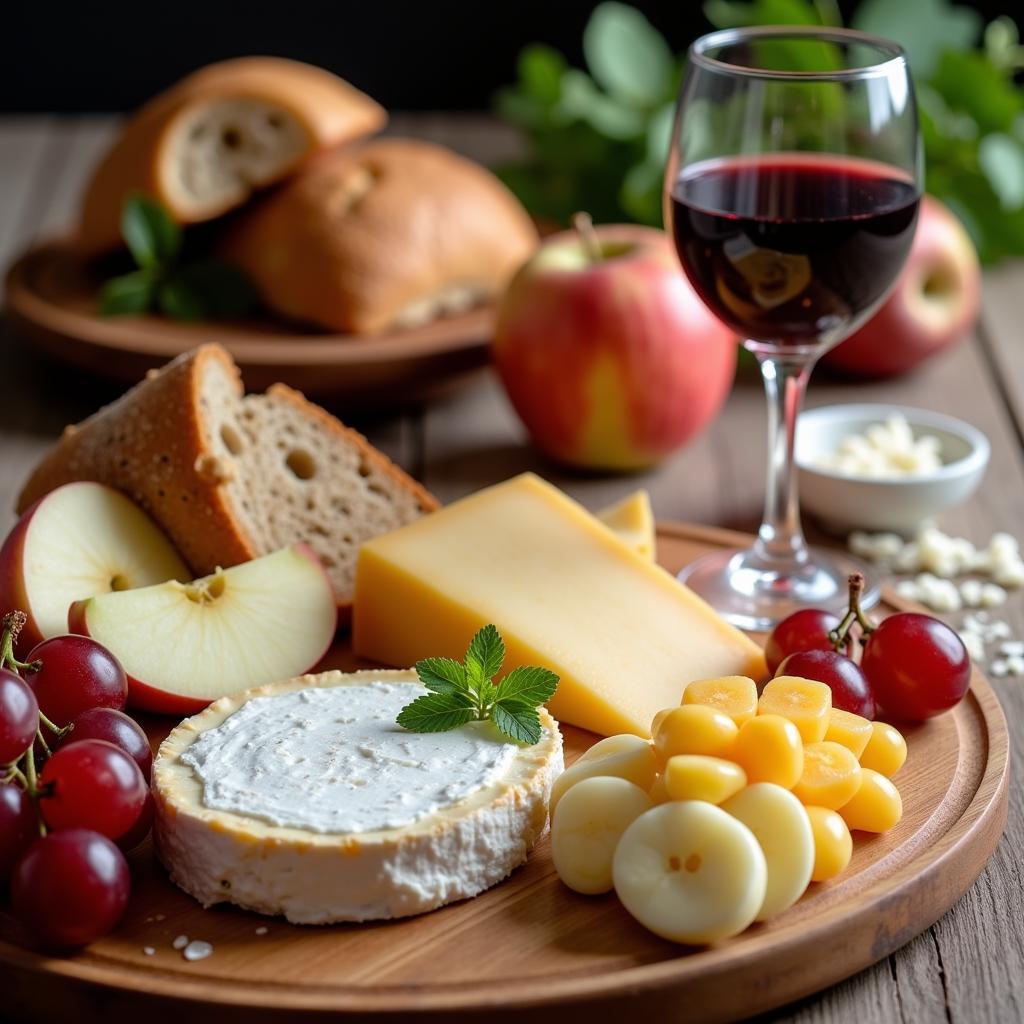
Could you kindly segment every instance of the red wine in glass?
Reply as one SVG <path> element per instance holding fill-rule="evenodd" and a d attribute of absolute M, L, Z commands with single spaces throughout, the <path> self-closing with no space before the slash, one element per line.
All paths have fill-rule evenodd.
<path fill-rule="evenodd" d="M 710 160 L 689 166 L 670 188 L 672 232 L 680 260 L 690 280 L 708 307 L 745 339 L 763 344 L 794 347 L 835 343 L 857 327 L 880 302 L 895 279 L 913 240 L 920 193 L 913 179 L 904 172 L 875 161 L 815 153 L 776 153 Z"/>

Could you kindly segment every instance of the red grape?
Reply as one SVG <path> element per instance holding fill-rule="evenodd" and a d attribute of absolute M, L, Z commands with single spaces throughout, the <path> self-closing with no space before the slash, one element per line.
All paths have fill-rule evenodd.
<path fill-rule="evenodd" d="M 121 838 L 135 826 L 144 807 L 148 790 L 142 774 L 134 760 L 121 749 L 103 740 L 87 739 L 72 743 L 54 753 L 46 762 L 39 777 L 44 794 L 39 803 L 44 822 L 53 829 L 83 828 L 94 830 L 115 841 Z"/>
<path fill-rule="evenodd" d="M 12 906 L 18 919 L 40 942 L 49 947 L 64 948 L 87 944 L 110 931 L 120 918 L 128 902 L 130 887 L 129 870 L 123 854 L 108 838 L 87 829 L 75 828 L 52 833 L 34 842 L 15 867 L 11 882 Z"/>
<path fill-rule="evenodd" d="M 155 807 L 151 792 L 147 791 L 145 804 L 134 826 L 115 842 L 122 851 L 127 852 L 138 846 L 150 833 L 153 822 Z"/>
<path fill-rule="evenodd" d="M 893 718 L 908 721 L 924 720 L 956 705 L 968 691 L 971 675 L 971 661 L 964 645 L 957 633 L 940 620 L 922 613 L 904 612 L 885 618 L 869 636 L 861 658 L 861 666 L 883 711 Z"/>
<path fill-rule="evenodd" d="M 147 783 L 150 777 L 152 762 L 152 751 L 145 733 L 133 719 L 123 712 L 110 708 L 100 707 L 86 710 L 74 718 L 73 727 L 58 743 L 56 749 L 60 749 L 80 740 L 89 739 L 105 740 L 120 748 L 135 760 Z"/>
<path fill-rule="evenodd" d="M 36 696 L 41 711 L 58 726 L 64 726 L 76 718 L 81 712 L 94 707 L 124 708 L 127 696 L 127 677 L 119 661 L 105 648 L 88 637 L 71 634 L 48 639 L 37 645 L 28 655 L 28 662 L 41 661 L 39 671 L 28 673 L 26 677 Z"/>
<path fill-rule="evenodd" d="M 15 784 L 0 784 L 0 886 L 4 885 L 15 865 L 29 845 L 39 836 L 38 816 L 31 799 L 25 791 Z"/>
<path fill-rule="evenodd" d="M 23 680 L 16 674 L 4 668 L 0 668 L 0 765 L 14 763 L 24 754 L 35 738 L 39 723 L 38 706 L 35 696 Z"/>
<path fill-rule="evenodd" d="M 793 613 L 778 623 L 766 641 L 765 654 L 769 671 L 774 675 L 785 658 L 794 653 L 813 650 L 832 651 L 833 646 L 828 637 L 829 632 L 840 625 L 840 619 L 832 613 L 817 609 L 803 609 Z"/>
<path fill-rule="evenodd" d="M 876 712 L 875 697 L 864 673 L 854 661 L 831 650 L 809 650 L 792 654 L 783 660 L 775 675 L 796 676 L 822 682 L 828 685 L 832 691 L 832 706 L 869 719 L 875 719 Z"/>

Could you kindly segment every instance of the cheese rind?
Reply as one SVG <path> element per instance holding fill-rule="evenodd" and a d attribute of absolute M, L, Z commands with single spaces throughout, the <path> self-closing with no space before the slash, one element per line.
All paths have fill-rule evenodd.
<path fill-rule="evenodd" d="M 153 771 L 153 790 L 156 808 L 154 832 L 158 854 L 176 883 L 206 907 L 224 901 L 261 913 L 282 914 L 294 924 L 313 924 L 403 917 L 428 911 L 450 902 L 475 895 L 502 880 L 524 860 L 545 829 L 551 786 L 563 767 L 561 739 L 557 723 L 542 711 L 543 736 L 538 744 L 521 748 L 503 777 L 454 804 L 403 827 L 356 833 L 325 833 L 280 826 L 244 814 L 208 808 L 203 803 L 201 783 L 181 756 L 201 734 L 218 726 L 247 700 L 313 687 L 358 686 L 375 681 L 410 684 L 410 697 L 419 693 L 414 672 L 377 670 L 345 675 L 336 671 L 303 677 L 220 700 L 174 729 L 161 746 Z"/>
<path fill-rule="evenodd" d="M 694 679 L 737 674 L 758 677 L 766 672 L 762 650 L 668 573 L 644 559 L 574 501 L 532 474 L 525 474 L 457 502 L 417 522 L 366 543 L 359 552 L 352 640 L 357 654 L 387 664 L 411 664 L 427 656 L 461 657 L 476 630 L 493 621 L 506 642 L 505 671 L 521 665 L 542 665 L 559 674 L 560 684 L 548 708 L 561 720 L 604 735 L 627 732 L 647 737 L 656 711 L 680 703 L 685 686 Z"/>

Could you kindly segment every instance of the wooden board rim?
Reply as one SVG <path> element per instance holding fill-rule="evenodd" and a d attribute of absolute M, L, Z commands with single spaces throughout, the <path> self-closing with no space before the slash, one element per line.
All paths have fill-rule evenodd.
<path fill-rule="evenodd" d="M 6 271 L 5 306 L 12 321 L 52 354 L 78 363 L 84 359 L 91 365 L 103 354 L 161 364 L 215 334 L 241 365 L 277 370 L 290 367 L 297 373 L 353 371 L 385 372 L 390 367 L 429 365 L 440 360 L 456 360 L 460 369 L 485 363 L 493 328 L 494 307 L 487 305 L 440 319 L 419 327 L 385 332 L 371 336 L 305 333 L 282 326 L 277 330 L 246 330 L 244 325 L 229 322 L 177 323 L 155 316 L 107 318 L 68 308 L 39 292 L 37 276 L 58 263 L 75 259 L 67 240 L 59 238 L 37 244 L 22 254 Z M 110 375 L 121 376 L 113 366 Z"/>
<path fill-rule="evenodd" d="M 42 973 L 165 999 L 175 1004 L 272 1009 L 278 1011 L 369 1014 L 486 1011 L 514 1012 L 594 1002 L 626 993 L 634 998 L 688 979 L 699 956 L 684 956 L 617 970 L 600 976 L 579 972 L 545 979 L 539 991 L 525 991 L 521 981 L 499 986 L 490 981 L 478 988 L 452 982 L 427 988 L 387 984 L 370 989 L 347 986 L 262 982 L 258 989 L 247 983 L 219 977 L 214 987 L 204 978 L 190 978 L 186 972 L 154 968 L 141 971 L 103 959 L 81 962 L 40 955 L 4 944 L 0 957 L 9 964 Z M 824 982 L 782 989 L 771 1005 L 780 1005 L 850 976 L 894 951 L 936 920 L 963 894 L 980 872 L 998 842 L 1007 815 L 1009 736 L 1000 703 L 985 677 L 975 669 L 968 698 L 957 711 L 969 707 L 988 743 L 983 770 L 974 780 L 965 806 L 938 839 L 895 871 L 858 890 L 854 908 L 849 898 L 814 918 L 811 928 L 801 922 L 749 937 L 728 952 L 728 972 L 759 965 L 767 949 L 799 959 L 818 950 L 839 916 L 847 929 L 868 928 L 878 913 L 878 903 L 903 900 L 924 882 L 931 883 L 926 904 L 912 930 L 890 934 L 871 948 L 870 957 L 853 957 L 834 965 Z M 749 540 L 747 536 L 718 528 L 659 523 L 659 535 L 711 544 L 732 544 Z M 723 969 L 720 962 L 699 966 L 711 983 Z M 885 600 L 896 608 L 914 607 L 891 593 Z M 954 884 L 945 884 L 947 871 L 957 878 Z"/>

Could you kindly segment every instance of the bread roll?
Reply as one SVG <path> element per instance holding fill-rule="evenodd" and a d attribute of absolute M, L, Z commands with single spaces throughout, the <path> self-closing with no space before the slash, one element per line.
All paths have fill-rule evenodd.
<path fill-rule="evenodd" d="M 281 187 L 238 216 L 222 246 L 222 257 L 245 270 L 260 290 L 267 305 L 283 315 L 344 333 L 367 334 L 393 326 L 415 326 L 443 314 L 461 311 L 499 293 L 514 272 L 534 250 L 539 239 L 532 221 L 514 196 L 486 169 L 437 145 L 406 139 L 378 139 L 321 155 Z"/>
<path fill-rule="evenodd" d="M 254 189 L 280 180 L 312 153 L 379 130 L 386 122 L 386 112 L 369 97 L 327 71 L 299 62 L 273 57 L 250 57 L 224 61 L 198 70 L 147 103 L 128 122 L 98 168 L 85 193 L 78 231 L 79 246 L 95 253 L 121 245 L 120 216 L 125 196 L 138 190 L 159 200 L 179 224 L 207 221 L 243 203 Z"/>
<path fill-rule="evenodd" d="M 195 574 L 204 575 L 304 540 L 318 554 L 331 579 L 343 614 L 351 605 L 356 557 L 361 542 L 405 524 L 438 506 L 435 499 L 363 438 L 297 392 L 278 383 L 265 394 L 244 397 L 238 369 L 221 345 L 205 345 L 173 361 L 80 425 L 70 427 L 34 471 L 18 499 L 19 512 L 62 483 L 91 479 L 120 489 L 145 509 L 169 536 Z"/>

